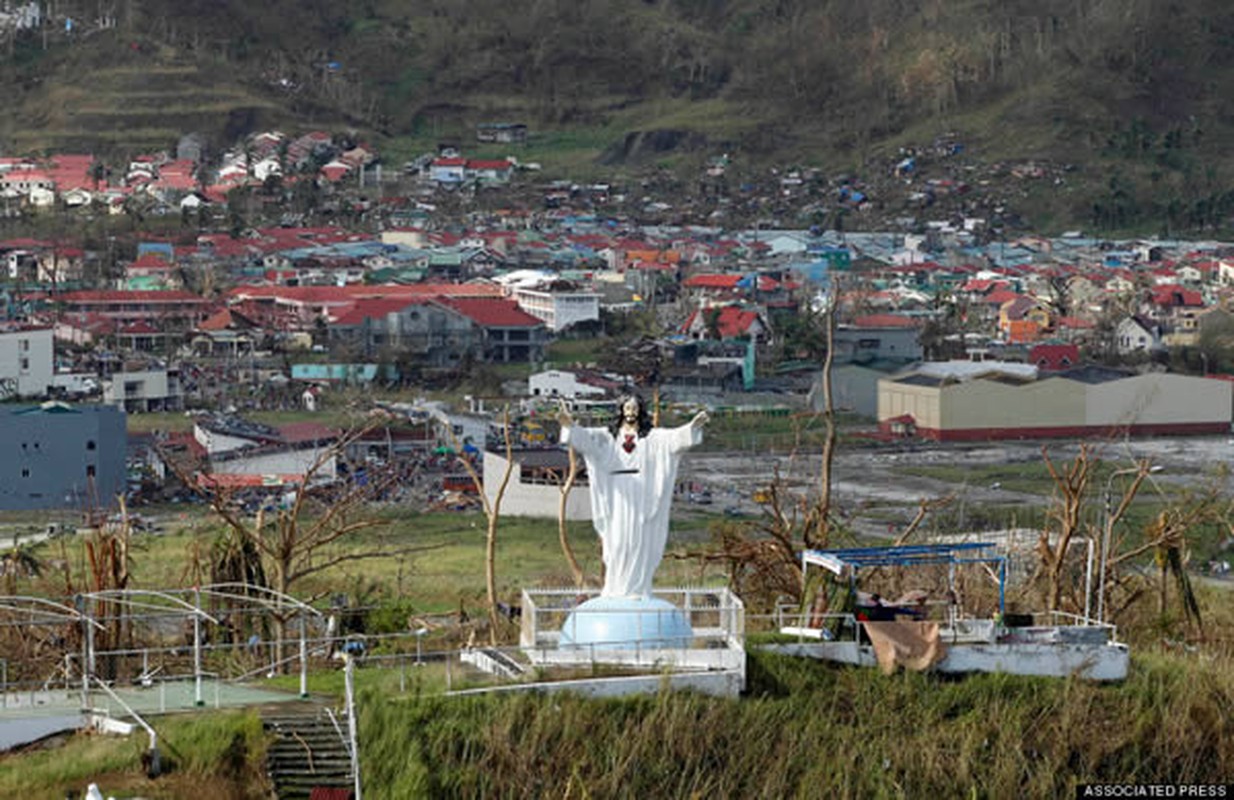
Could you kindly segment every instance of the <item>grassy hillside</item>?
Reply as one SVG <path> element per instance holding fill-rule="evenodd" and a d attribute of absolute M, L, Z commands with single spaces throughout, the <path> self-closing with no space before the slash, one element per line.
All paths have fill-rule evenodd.
<path fill-rule="evenodd" d="M 520 120 L 531 124 L 536 140 L 522 153 L 566 172 L 655 165 L 692 169 L 705 155 L 734 151 L 750 164 L 809 163 L 833 172 L 882 169 L 902 145 L 927 145 L 943 132 L 954 133 L 986 164 L 1004 159 L 1044 159 L 1072 166 L 1066 181 L 1029 186 L 1016 201 L 1043 218 L 1123 229 L 1166 221 L 1167 228 L 1196 230 L 1224 223 L 1234 203 L 1221 188 L 1232 171 L 1227 146 L 1234 132 L 1223 100 L 1234 86 L 1234 8 L 1223 2 L 980 0 L 642 0 L 514 0 L 427 0 L 413 4 L 384 0 L 274 0 L 264 3 L 128 0 L 118 6 L 115 27 L 93 28 L 98 6 L 86 0 L 61 0 L 47 29 L 0 41 L 0 85 L 11 111 L 0 124 L 0 149 L 24 151 L 71 147 L 120 152 L 173 144 L 177 133 L 200 129 L 221 145 L 250 130 L 272 125 L 356 128 L 397 158 L 449 137 L 467 143 L 478 120 Z M 78 21 L 73 36 L 63 34 L 64 17 Z"/>
<path fill-rule="evenodd" d="M 603 702 L 571 696 L 514 695 L 460 698 L 420 695 L 415 675 L 402 694 L 396 670 L 359 672 L 361 761 L 365 797 L 380 798 L 495 797 L 854 797 L 1070 797 L 1077 783 L 1221 783 L 1234 771 L 1234 675 L 1227 660 L 1137 651 L 1128 681 L 1115 685 L 1001 675 L 976 675 L 958 679 L 912 673 L 890 675 L 752 651 L 749 660 L 749 693 L 739 700 L 715 699 L 684 692 Z M 154 798 L 267 796 L 260 770 L 266 743 L 254 712 L 213 712 L 156 719 L 168 774 L 152 781 L 141 775 L 142 735 L 124 738 L 79 735 L 52 749 L 0 757 L 0 791 L 5 797 L 58 798 L 94 779 L 108 792 Z M 341 693 L 341 672 L 314 674 L 313 690 Z"/>
<path fill-rule="evenodd" d="M 742 700 L 717 700 L 685 693 L 616 701 L 526 696 L 466 699 L 362 697 L 360 737 L 366 796 L 385 798 L 462 796 L 509 797 L 1069 797 L 1082 782 L 1208 783 L 1225 781 L 1234 769 L 1234 727 L 1226 710 L 1234 700 L 1234 679 L 1228 667 L 1161 656 L 1137 657 L 1130 680 L 1117 686 L 983 674 L 955 681 L 912 673 L 885 677 L 876 672 L 754 653 L 750 658 L 751 694 Z"/>
<path fill-rule="evenodd" d="M 106 796 L 161 798 L 209 797 L 221 800 L 257 800 L 270 796 L 264 773 L 266 741 L 259 716 L 254 711 L 227 711 L 162 717 L 156 721 L 164 774 L 154 780 L 146 778 L 140 763 L 149 740 L 142 734 L 125 737 L 79 734 L 27 752 L 0 754 L 0 796 L 30 800 L 59 800 L 67 796 L 81 797 L 89 783 L 97 783 Z"/>

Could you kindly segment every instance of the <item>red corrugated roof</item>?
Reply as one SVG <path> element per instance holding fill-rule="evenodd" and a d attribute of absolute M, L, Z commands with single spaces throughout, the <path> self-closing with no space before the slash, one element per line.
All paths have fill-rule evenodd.
<path fill-rule="evenodd" d="M 1172 284 L 1153 287 L 1151 299 L 1153 303 L 1168 307 L 1202 307 L 1204 303 L 1201 293 L 1181 286 Z"/>
<path fill-rule="evenodd" d="M 985 296 L 984 301 L 992 305 L 1000 306 L 1005 303 L 1016 299 L 1022 296 L 1013 291 L 1005 289 L 1000 289 L 991 292 Z"/>
<path fill-rule="evenodd" d="M 384 317 L 391 313 L 397 313 L 414 304 L 422 304 L 428 302 L 428 298 L 412 297 L 407 296 L 394 298 L 367 298 L 356 301 L 353 305 L 339 313 L 334 323 L 341 326 L 361 325 L 366 319 L 374 319 Z"/>
<path fill-rule="evenodd" d="M 52 179 L 50 174 L 43 170 L 35 169 L 28 170 L 16 170 L 0 174 L 0 181 L 26 183 L 35 181 L 46 182 L 50 182 Z"/>
<path fill-rule="evenodd" d="M 1080 360 L 1079 349 L 1076 344 L 1040 344 L 1035 346 L 1029 351 L 1028 362 L 1046 370 L 1058 370 L 1067 369 L 1078 365 Z"/>
<path fill-rule="evenodd" d="M 442 297 L 438 302 L 457 311 L 483 327 L 520 327 L 531 328 L 543 326 L 543 322 L 537 318 L 522 310 L 515 301 L 495 298 L 446 298 Z"/>
<path fill-rule="evenodd" d="M 144 320 L 129 322 L 118 327 L 116 332 L 120 335 L 149 335 L 162 333 L 161 329 Z"/>
<path fill-rule="evenodd" d="M 687 288 L 701 288 L 734 289 L 743 276 L 735 274 L 699 274 L 688 277 L 682 285 Z"/>
<path fill-rule="evenodd" d="M 913 318 L 897 314 L 872 314 L 853 319 L 852 326 L 859 328 L 914 328 L 919 327 L 919 322 Z"/>
<path fill-rule="evenodd" d="M 256 323 L 243 314 L 228 308 L 223 308 L 203 321 L 198 326 L 198 330 L 207 331 L 218 331 L 236 329 L 250 329 L 258 327 Z"/>
<path fill-rule="evenodd" d="M 202 473 L 197 476 L 199 486 L 208 488 L 225 489 L 267 487 L 289 485 L 296 485 L 303 481 L 303 475 L 295 474 L 254 474 Z"/>
<path fill-rule="evenodd" d="M 164 303 L 207 303 L 205 299 L 189 292 L 178 290 L 159 291 L 155 290 L 94 290 L 69 292 L 60 297 L 65 303 L 96 302 L 106 302 L 121 303 L 125 302 Z"/>
<path fill-rule="evenodd" d="M 439 297 L 503 298 L 502 288 L 491 284 L 467 284 L 419 283 L 415 284 L 351 285 L 339 287 L 242 286 L 231 289 L 226 295 L 230 298 L 277 298 L 292 302 L 313 303 L 348 303 L 367 298 L 414 297 L 434 298 Z"/>
<path fill-rule="evenodd" d="M 757 312 L 744 310 L 737 306 L 726 306 L 720 309 L 716 326 L 722 338 L 734 338 L 747 334 L 751 326 L 758 318 Z M 690 316 L 682 328 L 683 332 L 688 331 L 700 312 L 696 310 Z"/>
<path fill-rule="evenodd" d="M 130 264 L 130 268 L 141 269 L 170 269 L 171 265 L 167 261 L 161 254 L 154 252 L 148 252 L 143 254 Z"/>
<path fill-rule="evenodd" d="M 339 436 L 336 430 L 327 426 L 311 421 L 302 421 L 283 425 L 278 428 L 282 441 L 289 443 L 335 439 Z"/>

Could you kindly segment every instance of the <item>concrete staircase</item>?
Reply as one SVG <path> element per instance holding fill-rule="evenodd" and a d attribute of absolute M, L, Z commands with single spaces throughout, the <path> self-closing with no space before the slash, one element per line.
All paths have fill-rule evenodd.
<path fill-rule="evenodd" d="M 267 771 L 279 800 L 309 797 L 314 787 L 327 787 L 349 789 L 354 785 L 350 758 L 344 739 L 338 731 L 346 732 L 346 719 L 339 719 L 339 729 L 334 726 L 324 708 L 297 711 L 272 711 L 262 716 L 265 729 L 275 737 L 267 752 Z"/>
<path fill-rule="evenodd" d="M 506 679 L 516 679 L 526 671 L 523 665 L 505 653 L 495 648 L 476 648 L 461 652 L 460 658 L 464 663 L 468 663 L 487 673 Z"/>

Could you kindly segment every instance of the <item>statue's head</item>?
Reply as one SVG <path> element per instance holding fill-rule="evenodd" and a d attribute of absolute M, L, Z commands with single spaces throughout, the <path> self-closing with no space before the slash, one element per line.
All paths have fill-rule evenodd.
<path fill-rule="evenodd" d="M 645 437 L 650 431 L 652 427 L 651 419 L 645 403 L 642 398 L 635 394 L 631 394 L 621 398 L 615 420 L 609 426 L 611 432 L 615 438 L 623 425 L 635 427 L 640 438 Z"/>

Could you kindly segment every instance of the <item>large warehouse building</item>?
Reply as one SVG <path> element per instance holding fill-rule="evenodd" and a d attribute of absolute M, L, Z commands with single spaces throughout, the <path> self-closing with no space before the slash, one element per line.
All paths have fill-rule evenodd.
<path fill-rule="evenodd" d="M 1159 373 L 1138 374 L 1091 366 L 1039 376 L 1033 365 L 959 361 L 920 364 L 903 374 L 878 381 L 878 420 L 884 432 L 941 441 L 972 441 L 997 439 L 1145 435 L 1227 434 L 1232 428 L 1232 385 L 1224 380 Z"/>

